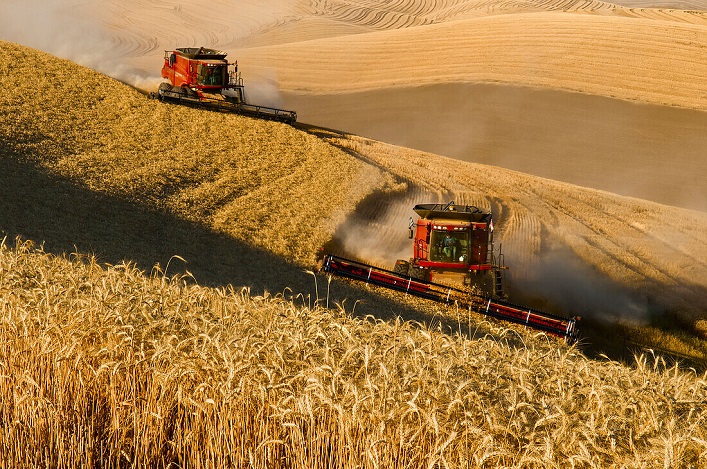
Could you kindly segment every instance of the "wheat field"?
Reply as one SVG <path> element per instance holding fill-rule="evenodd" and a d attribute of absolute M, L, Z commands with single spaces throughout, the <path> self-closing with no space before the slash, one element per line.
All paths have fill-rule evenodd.
<path fill-rule="evenodd" d="M 418 322 L 396 318 L 409 305 L 423 312 L 425 304 L 401 297 L 397 307 L 375 291 L 339 289 L 338 282 L 306 273 L 321 240 L 334 238 L 351 217 L 372 215 L 389 231 L 413 198 L 456 196 L 463 203 L 497 203 L 503 236 L 535 239 L 550 228 L 520 208 L 555 199 L 561 189 L 609 212 L 638 209 L 663 219 L 661 206 L 542 180 L 507 171 L 442 158 L 334 132 L 304 133 L 288 126 L 161 104 L 94 72 L 24 47 L 3 43 L 16 60 L 0 69 L 4 82 L 2 97 L 3 240 L 0 252 L 0 383 L 1 459 L 6 467 L 141 467 L 698 467 L 706 463 L 707 375 L 673 364 L 655 353 L 638 354 L 630 366 L 606 359 L 591 359 L 553 339 L 448 308 Z M 568 219 L 558 220 L 555 235 L 593 239 L 567 224 L 571 218 L 591 228 L 592 214 L 585 205 L 565 206 Z M 47 73 L 45 101 L 26 99 L 24 75 L 39 64 Z M 412 184 L 423 167 L 437 168 L 421 185 Z M 208 135 L 213 146 L 193 146 L 194 136 Z M 505 193 L 512 179 L 524 193 Z M 37 240 L 40 245 L 14 240 L 14 235 Z M 682 211 L 700 224 L 698 212 Z M 273 241 L 263 248 L 260 236 Z"/>
<path fill-rule="evenodd" d="M 0 460 L 3 467 L 327 467 L 701 467 L 707 464 L 707 377 L 666 365 L 662 357 L 639 355 L 633 367 L 584 357 L 574 348 L 561 347 L 539 334 L 534 336 L 491 325 L 492 334 L 469 340 L 471 323 L 460 317 L 458 330 L 445 333 L 415 322 L 353 319 L 346 311 L 299 307 L 279 297 L 253 296 L 248 290 L 199 288 L 180 275 L 168 277 L 156 269 L 150 276 L 128 263 L 105 268 L 88 256 L 59 257 L 45 253 L 28 242 L 12 245 L 6 238 L 0 245 Z"/>
<path fill-rule="evenodd" d="M 707 224 L 703 213 L 618 196 L 478 164 L 472 164 L 389 145 L 347 134 L 317 130 L 306 133 L 286 125 L 165 105 L 90 70 L 4 42 L 10 60 L 2 71 L 7 93 L 2 94 L 4 174 L 6 234 L 44 241 L 51 252 L 95 252 L 103 262 L 137 261 L 142 270 L 166 262 L 176 253 L 188 262 L 172 264 L 193 273 L 199 282 L 211 285 L 237 284 L 280 293 L 287 287 L 299 292 L 311 285 L 302 269 L 312 268 L 319 248 L 332 239 L 345 254 L 387 267 L 409 255 L 405 227 L 412 206 L 422 200 L 455 201 L 493 209 L 497 219 L 497 235 L 507 254 L 511 290 L 534 292 L 551 300 L 563 313 L 657 328 L 645 345 L 699 359 L 707 354 L 697 337 L 704 335 L 707 248 L 703 237 Z M 35 86 L 23 79 L 37 67 L 47 71 L 39 87 L 45 91 L 43 100 L 25 99 Z M 660 339 L 660 329 L 667 323 L 689 332 L 687 337 Z M 28 200 L 25 177 L 37 186 Z M 46 215 L 37 214 L 37 205 L 46 207 Z"/>
<path fill-rule="evenodd" d="M 4 158 L 25 162 L 45 169 L 58 178 L 73 180 L 87 191 L 119 198 L 129 198 L 136 203 L 173 214 L 184 220 L 204 223 L 217 231 L 246 242 L 259 244 L 267 250 L 303 262 L 313 262 L 312 254 L 327 240 L 327 235 L 371 188 L 385 185 L 385 176 L 333 147 L 287 125 L 224 114 L 210 113 L 164 105 L 99 74 L 24 48 L 2 43 L 7 59 L 0 67 L 3 84 L 8 90 L 2 97 L 2 149 Z M 46 71 L 31 83 L 24 80 L 38 68 Z M 30 98 L 34 89 L 42 89 L 39 99 Z"/>
<path fill-rule="evenodd" d="M 497 1 L 283 2 L 271 7 L 247 0 L 235 11 L 227 1 L 212 2 L 209 10 L 166 0 L 92 3 L 65 0 L 46 10 L 76 20 L 71 44 L 93 44 L 94 50 L 66 50 L 44 15 L 30 20 L 23 5 L 0 5 L 0 213 L 0 467 L 10 467 L 686 467 L 707 467 L 707 348 L 707 239 L 707 217 L 702 210 L 704 75 L 705 16 L 690 2 L 627 0 L 618 5 L 595 1 Z M 579 104 L 575 120 L 590 129 L 614 127 L 610 114 L 640 122 L 633 138 L 622 139 L 628 124 L 615 133 L 629 175 L 618 178 L 637 187 L 666 175 L 647 200 L 577 185 L 478 163 L 484 152 L 464 161 L 311 125 L 292 126 L 166 105 L 101 73 L 13 42 L 15 23 L 41 27 L 34 46 L 69 57 L 143 89 L 153 86 L 164 48 L 190 44 L 237 50 L 249 91 L 270 104 L 306 103 L 297 112 L 314 125 L 329 112 L 367 121 L 368 129 L 409 111 L 398 103 L 438 99 L 451 88 L 512 95 L 529 108 L 545 99 Z M 522 302 L 583 316 L 584 341 L 573 348 L 545 336 L 395 294 L 310 273 L 321 246 L 386 267 L 410 254 L 405 230 L 414 203 L 452 201 L 494 210 L 497 238 L 507 255 L 509 287 Z M 540 129 L 562 148 L 534 166 L 573 160 L 588 174 L 597 149 L 582 152 L 592 132 L 569 138 L 577 128 L 555 125 Z M 431 125 L 435 139 L 447 142 L 473 134 L 471 125 L 446 133 Z M 683 172 L 645 163 L 663 159 L 665 151 Z M 662 143 L 675 130 L 682 153 Z M 424 123 L 443 120 L 431 106 Z M 669 205 L 658 203 L 684 185 Z M 504 126 L 491 134 L 513 138 Z M 553 111 L 529 117 L 544 122 Z"/>

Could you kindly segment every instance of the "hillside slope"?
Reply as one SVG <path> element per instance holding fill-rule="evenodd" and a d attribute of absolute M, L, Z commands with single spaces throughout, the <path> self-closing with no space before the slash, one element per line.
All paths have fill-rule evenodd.
<path fill-rule="evenodd" d="M 238 53 L 245 74 L 275 75 L 287 106 L 297 109 L 303 121 L 471 162 L 480 162 L 554 179 L 667 204 L 704 211 L 707 206 L 707 191 L 701 182 L 707 178 L 704 150 L 707 145 L 707 64 L 701 59 L 707 49 L 707 26 L 703 20 L 697 24 L 672 20 L 670 16 L 625 17 L 592 10 L 585 14 L 557 12 L 511 13 L 371 33 L 245 49 Z M 327 67 L 316 65 L 320 57 L 326 57 Z"/>
<path fill-rule="evenodd" d="M 12 239 L 17 235 L 43 242 L 48 252 L 94 252 L 100 261 L 116 264 L 127 258 L 148 272 L 156 263 L 172 272 L 190 271 L 199 283 L 243 285 L 279 293 L 290 287 L 297 294 L 311 291 L 313 279 L 302 270 L 311 269 L 318 248 L 330 241 L 350 255 L 390 267 L 397 258 L 409 257 L 405 226 L 415 203 L 453 200 L 494 210 L 497 221 L 496 240 L 504 245 L 512 295 L 518 300 L 594 319 L 685 328 L 691 336 L 705 333 L 707 290 L 707 215 L 605 193 L 482 165 L 466 163 L 321 129 L 309 134 L 285 125 L 189 109 L 152 101 L 132 89 L 89 70 L 10 43 L 1 44 L 13 60 L 2 66 L 0 146 L 2 187 L 0 229 Z M 44 70 L 43 100 L 28 99 L 36 88 L 24 78 L 37 68 Z M 686 346 L 662 338 L 658 330 L 650 342 L 657 348 L 678 351 Z M 331 300 L 361 295 L 344 289 Z M 388 305 L 386 314 L 396 315 L 398 306 Z M 707 355 L 688 347 L 689 354 Z"/>
<path fill-rule="evenodd" d="M 133 246 L 92 224 L 94 198 L 113 199 L 178 219 L 296 262 L 312 264 L 315 251 L 365 194 L 385 183 L 382 173 L 308 134 L 282 124 L 167 105 L 149 99 L 133 89 L 98 73 L 30 49 L 0 42 L 7 59 L 0 66 L 1 91 L 0 96 L 0 151 L 3 166 L 3 191 L 10 197 L 21 199 L 20 191 L 41 191 L 31 195 L 56 206 L 58 214 L 74 211 L 79 218 L 71 228 L 46 226 L 48 232 L 34 231 L 32 210 L 17 209 L 4 197 L 3 230 L 47 242 L 47 249 L 69 249 L 74 244 L 81 250 L 100 249 L 113 242 L 121 245 L 126 255 L 140 249 L 140 239 L 131 240 Z M 40 187 L 24 187 L 12 171 L 50 181 Z M 164 264 L 170 257 L 143 259 L 147 268 L 158 262 Z M 200 239 L 191 239 L 190 252 L 198 252 Z M 115 210 L 120 223 L 134 223 Z M 83 233 L 92 226 L 96 233 Z M 103 213 L 99 216 L 109 218 L 112 213 Z M 68 206 L 69 202 L 87 207 Z"/>
<path fill-rule="evenodd" d="M 400 0 L 288 0 L 265 4 L 256 0 L 240 0 L 237 7 L 227 0 L 189 2 L 120 0 L 87 3 L 76 0 L 64 0 L 47 5 L 39 0 L 0 4 L 0 39 L 29 45 L 75 61 L 147 90 L 156 89 L 165 49 L 187 46 L 211 46 L 228 52 L 230 60 L 238 60 L 251 102 L 297 110 L 301 121 L 464 160 L 495 165 L 543 177 L 690 209 L 707 210 L 705 147 L 707 143 L 707 69 L 703 57 L 707 42 L 707 15 L 703 2 L 626 0 L 623 6 L 597 0 Z"/>

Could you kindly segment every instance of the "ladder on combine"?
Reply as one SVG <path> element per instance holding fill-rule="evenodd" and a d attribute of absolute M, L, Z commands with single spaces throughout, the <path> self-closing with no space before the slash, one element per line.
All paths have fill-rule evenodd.
<path fill-rule="evenodd" d="M 388 288 L 444 304 L 456 304 L 484 315 L 527 326 L 562 338 L 568 343 L 575 343 L 578 337 L 577 318 L 568 318 L 517 305 L 496 298 L 472 296 L 469 292 L 444 285 L 403 276 L 398 273 L 333 255 L 327 254 L 323 258 L 320 270 L 340 276 Z"/>

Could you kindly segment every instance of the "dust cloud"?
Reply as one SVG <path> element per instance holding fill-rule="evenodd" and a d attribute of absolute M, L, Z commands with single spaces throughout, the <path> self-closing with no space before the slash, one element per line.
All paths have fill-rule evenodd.
<path fill-rule="evenodd" d="M 269 70 L 263 74 L 257 75 L 244 81 L 245 91 L 245 98 L 247 103 L 276 108 L 285 108 L 284 102 L 277 84 L 276 74 L 274 70 Z"/>
<path fill-rule="evenodd" d="M 150 57 L 155 54 L 154 50 L 147 56 L 143 50 L 122 50 L 133 41 L 131 33 L 142 36 L 144 31 L 119 30 L 111 31 L 110 27 L 86 12 L 87 4 L 79 0 L 27 0 L 20 2 L 0 2 L 0 39 L 31 47 L 74 62 L 97 71 L 143 91 L 155 91 L 163 80 L 159 72 L 162 66 L 161 52 L 157 52 L 154 64 Z M 246 77 L 246 101 L 253 104 L 280 108 L 284 107 L 277 83 L 275 71 L 267 70 Z M 152 32 L 158 36 L 149 38 L 156 44 L 151 44 L 156 50 L 180 47 L 202 46 L 220 48 L 218 36 L 210 37 L 211 43 L 194 43 L 195 37 L 187 30 L 181 44 L 160 44 L 168 39 L 160 39 L 160 32 Z M 247 21 L 269 21 L 274 13 L 271 7 L 251 11 Z M 229 24 L 227 28 L 240 29 L 250 34 L 247 24 Z M 237 60 L 237 50 L 224 49 L 230 61 Z M 224 34 L 223 40 L 232 45 L 238 44 L 238 39 Z M 167 11 L 164 22 L 177 21 L 170 18 Z"/>
<path fill-rule="evenodd" d="M 137 88 L 147 90 L 156 89 L 162 80 L 160 76 L 150 76 L 120 62 L 120 57 L 116 57 L 115 46 L 112 38 L 101 24 L 81 13 L 82 3 L 75 0 L 27 0 L 20 2 L 0 3 L 0 39 L 41 50 L 90 68 Z"/>
<path fill-rule="evenodd" d="M 577 256 L 568 246 L 555 243 L 551 246 L 544 247 L 534 256 L 521 258 L 509 259 L 509 270 L 506 275 L 506 283 L 511 301 L 566 316 L 575 315 L 607 322 L 619 322 L 635 325 L 646 324 L 652 315 L 656 313 L 655 308 L 647 298 L 616 283 Z M 513 249 L 516 253 L 521 247 L 513 245 Z"/>
<path fill-rule="evenodd" d="M 412 254 L 412 249 L 406 236 L 405 221 L 398 223 L 402 236 L 385 237 L 381 235 L 380 231 L 370 226 L 357 223 L 349 222 L 342 226 L 338 235 L 338 240 L 344 253 L 344 256 L 371 263 L 386 269 L 392 270 L 397 259 L 409 259 Z"/>
<path fill-rule="evenodd" d="M 648 323 L 653 316 L 659 313 L 658 306 L 644 295 L 616 283 L 575 254 L 570 247 L 559 242 L 544 241 L 539 249 L 518 238 L 503 239 L 503 233 L 498 233 L 495 249 L 502 243 L 508 269 L 505 274 L 505 285 L 511 302 L 564 316 L 580 316 L 603 322 L 621 322 L 626 324 L 639 325 Z M 411 215 L 416 222 L 417 216 L 410 210 L 417 202 L 442 200 L 429 194 L 407 194 L 401 197 L 382 196 L 378 194 L 372 196 L 358 207 L 356 211 L 335 233 L 329 246 L 324 247 L 328 252 L 391 270 L 398 259 L 409 259 L 412 255 L 412 242 L 408 237 L 408 224 Z"/>
<path fill-rule="evenodd" d="M 412 243 L 408 238 L 408 225 L 410 216 L 415 214 L 410 209 L 417 203 L 409 198 L 392 198 L 373 195 L 359 206 L 356 212 L 345 221 L 337 230 L 332 239 L 330 248 L 335 253 L 344 257 L 373 264 L 391 271 L 397 259 L 409 259 L 412 255 Z"/>

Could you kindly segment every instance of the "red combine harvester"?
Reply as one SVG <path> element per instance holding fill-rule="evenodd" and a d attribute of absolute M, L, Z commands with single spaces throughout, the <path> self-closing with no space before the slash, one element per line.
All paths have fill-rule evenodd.
<path fill-rule="evenodd" d="M 178 48 L 172 51 L 166 51 L 161 77 L 168 79 L 170 83 L 161 83 L 155 96 L 159 99 L 225 112 L 232 112 L 255 117 L 281 121 L 293 125 L 297 118 L 296 112 L 246 103 L 243 81 L 237 69 L 237 62 L 229 63 L 226 59 L 227 54 L 217 50 L 201 47 L 199 48 Z"/>
<path fill-rule="evenodd" d="M 495 255 L 493 245 L 493 226 L 491 213 L 482 211 L 473 206 L 459 206 L 452 202 L 448 204 L 419 204 L 412 209 L 420 216 L 416 223 L 411 220 L 409 225 L 410 237 L 413 241 L 413 257 L 408 261 L 398 260 L 393 271 L 388 270 L 330 254 L 325 255 L 319 267 L 322 271 L 407 293 L 441 303 L 455 304 L 489 316 L 534 328 L 565 339 L 569 343 L 573 343 L 578 339 L 577 317 L 568 318 L 513 304 L 505 300 L 502 284 L 504 267 L 502 254 Z M 462 289 L 451 286 L 446 282 L 460 284 Z M 462 287 L 478 286 L 477 291 Z"/>
<path fill-rule="evenodd" d="M 393 271 L 416 279 L 441 283 L 454 283 L 468 286 L 474 285 L 496 297 L 503 297 L 503 272 L 506 268 L 502 265 L 503 257 L 501 253 L 495 256 L 493 245 L 493 227 L 492 214 L 481 210 L 474 206 L 459 206 L 452 202 L 445 205 L 439 204 L 417 204 L 413 209 L 419 217 L 416 223 L 410 217 L 409 238 L 414 239 L 413 248 L 413 256 L 409 261 L 398 260 Z"/>

